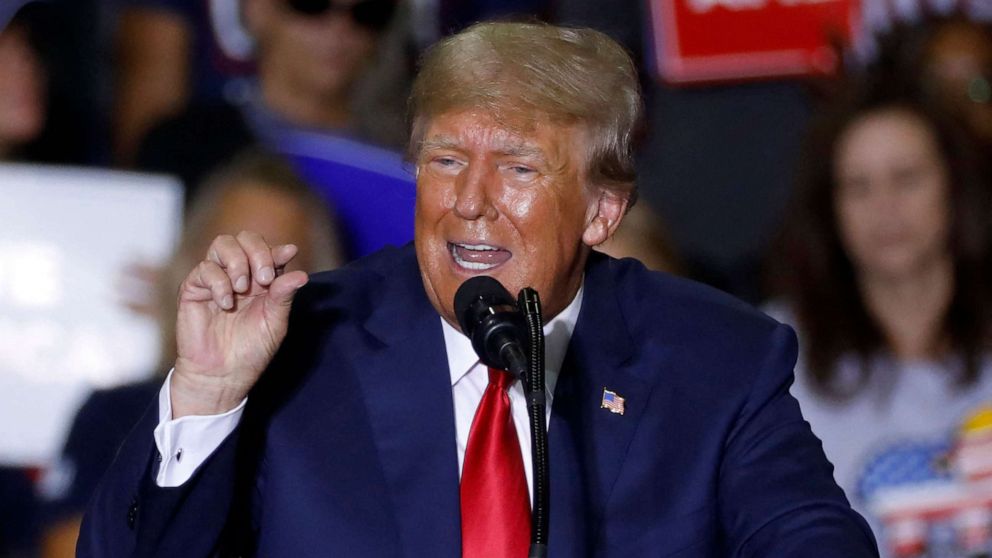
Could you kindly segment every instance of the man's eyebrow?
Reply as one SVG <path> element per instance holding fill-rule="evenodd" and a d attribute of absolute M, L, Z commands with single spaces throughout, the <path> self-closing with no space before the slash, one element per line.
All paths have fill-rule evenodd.
<path fill-rule="evenodd" d="M 459 146 L 457 141 L 453 138 L 446 136 L 438 136 L 426 139 L 422 142 L 421 147 L 422 151 L 438 149 L 457 149 Z"/>
<path fill-rule="evenodd" d="M 524 143 L 509 143 L 499 148 L 498 151 L 501 155 L 513 157 L 526 157 L 538 159 L 545 162 L 547 158 L 543 150 L 538 147 Z M 449 136 L 436 136 L 424 140 L 421 144 L 421 152 L 425 152 L 433 150 L 458 150 L 463 147 L 456 139 Z"/>
<path fill-rule="evenodd" d="M 530 157 L 545 160 L 546 158 L 543 150 L 535 146 L 523 144 L 511 145 L 504 148 L 500 151 L 502 154 L 514 157 Z"/>

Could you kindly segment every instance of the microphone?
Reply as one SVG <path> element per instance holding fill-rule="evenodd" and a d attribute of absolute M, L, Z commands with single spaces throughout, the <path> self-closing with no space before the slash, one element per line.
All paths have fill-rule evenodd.
<path fill-rule="evenodd" d="M 463 333 L 471 339 L 473 347 L 483 364 L 491 367 L 509 371 L 525 382 L 528 368 L 525 350 L 529 339 L 524 318 L 510 294 L 496 279 L 488 276 L 475 276 L 465 281 L 456 292 L 454 299 L 455 312 Z"/>
<path fill-rule="evenodd" d="M 544 373 L 544 342 L 540 299 L 538 293 L 529 287 L 521 291 L 518 305 L 505 288 L 494 278 L 487 276 L 475 276 L 464 282 L 458 289 L 454 298 L 455 313 L 463 332 L 471 339 L 473 347 L 481 362 L 489 366 L 509 371 L 519 377 L 524 385 L 531 433 L 531 446 L 533 469 L 533 495 L 531 537 L 528 558 L 547 558 L 550 493 L 549 456 L 546 423 L 546 401 Z"/>

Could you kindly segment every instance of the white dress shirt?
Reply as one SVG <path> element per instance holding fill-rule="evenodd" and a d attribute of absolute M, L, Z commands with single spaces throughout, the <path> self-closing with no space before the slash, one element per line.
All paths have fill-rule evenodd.
<path fill-rule="evenodd" d="M 186 416 L 172 420 L 170 385 L 171 371 L 159 394 L 159 423 L 154 432 L 154 438 L 161 460 L 156 480 L 161 487 L 176 487 L 186 482 L 236 427 L 239 422 L 247 400 L 242 400 L 238 406 L 224 414 L 205 416 Z M 477 409 L 488 383 L 488 368 L 480 362 L 468 338 L 439 317 L 442 327 L 451 381 L 456 424 L 457 452 L 460 475 L 471 426 Z M 560 314 L 544 325 L 546 385 L 548 401 L 546 419 L 549 421 L 555 386 L 581 306 L 583 291 L 581 287 L 572 301 Z M 508 390 L 511 403 L 511 410 L 523 458 L 528 487 L 532 497 L 532 470 L 531 441 L 525 395 L 521 383 L 517 380 Z"/>

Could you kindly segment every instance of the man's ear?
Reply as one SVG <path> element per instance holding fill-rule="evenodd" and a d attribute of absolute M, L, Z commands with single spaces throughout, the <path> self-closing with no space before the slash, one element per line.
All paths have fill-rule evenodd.
<path fill-rule="evenodd" d="M 620 224 L 626 212 L 630 198 L 629 194 L 605 188 L 601 188 L 596 200 L 592 201 L 590 205 L 590 216 L 587 220 L 587 224 L 582 237 L 583 242 L 590 247 L 598 246 L 613 236 Z"/>

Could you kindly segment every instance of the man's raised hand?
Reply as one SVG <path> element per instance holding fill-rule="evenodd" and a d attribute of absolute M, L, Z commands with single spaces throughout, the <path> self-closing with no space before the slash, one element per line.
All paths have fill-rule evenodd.
<path fill-rule="evenodd" d="M 243 231 L 236 236 L 222 235 L 213 241 L 204 260 L 191 271 L 180 287 L 176 328 L 178 356 L 172 377 L 171 390 L 173 417 L 223 413 L 235 407 L 247 394 L 274 356 L 286 333 L 290 308 L 295 294 L 309 279 L 303 271 L 283 272 L 298 251 L 293 244 L 270 246 L 259 234 Z"/>

